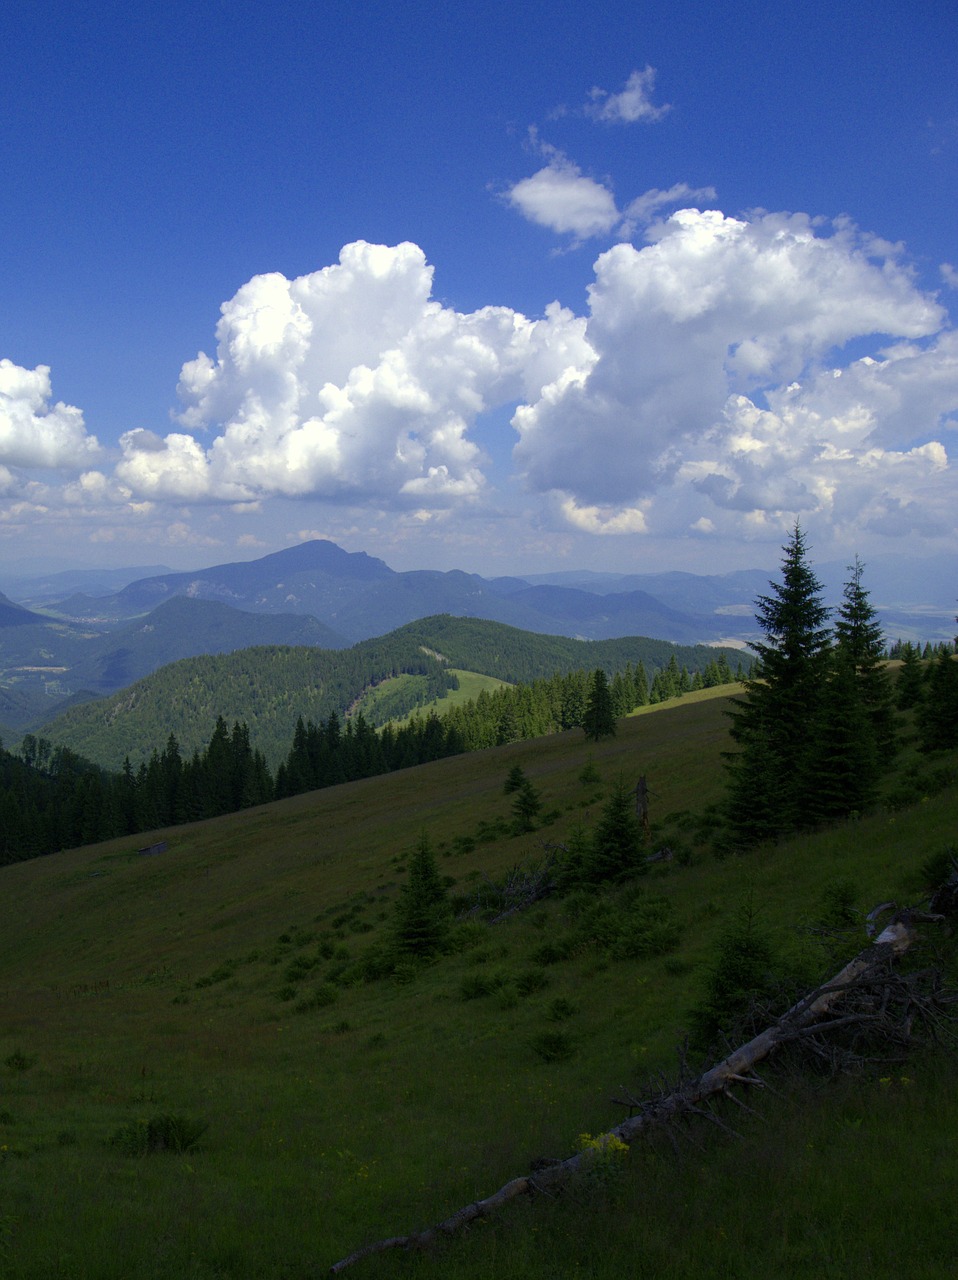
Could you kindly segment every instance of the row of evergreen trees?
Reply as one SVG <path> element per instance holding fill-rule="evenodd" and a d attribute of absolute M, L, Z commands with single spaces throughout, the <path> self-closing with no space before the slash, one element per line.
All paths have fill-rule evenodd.
<path fill-rule="evenodd" d="M 784 550 L 781 583 L 771 583 L 771 595 L 758 597 L 756 617 L 765 639 L 753 644 L 758 666 L 745 683 L 744 697 L 733 701 L 731 736 L 738 750 L 727 754 L 728 786 L 727 817 L 730 840 L 741 847 L 846 818 L 867 808 L 875 800 L 881 775 L 890 764 L 896 749 L 896 707 L 916 706 L 923 748 L 930 750 L 958 744 L 958 667 L 947 645 L 939 650 L 928 690 L 915 660 L 916 684 L 904 665 L 897 689 L 892 685 L 885 659 L 885 643 L 863 582 L 863 566 L 856 557 L 832 627 L 820 584 L 808 561 L 805 535 L 798 524 Z"/>
<path fill-rule="evenodd" d="M 44 738 L 26 734 L 18 755 L 0 750 L 0 865 L 67 848 L 211 817 L 311 790 L 416 765 L 447 756 L 580 725 L 588 709 L 590 677 L 583 671 L 524 686 L 507 686 L 458 707 L 446 716 L 418 715 L 402 726 L 388 724 L 377 732 L 360 713 L 343 721 L 334 711 L 319 725 L 299 718 L 288 753 L 273 778 L 262 752 L 252 747 L 248 725 L 236 721 L 231 729 L 221 716 L 205 749 L 185 757 L 174 735 L 135 771 L 127 760 L 118 774 L 103 770 L 65 747 L 55 747 Z M 624 714 L 650 695 L 642 664 L 615 674 L 612 683 L 617 714 Z M 706 677 L 723 679 L 732 677 L 724 657 Z M 682 670 L 676 670 L 676 693 L 684 682 Z"/>

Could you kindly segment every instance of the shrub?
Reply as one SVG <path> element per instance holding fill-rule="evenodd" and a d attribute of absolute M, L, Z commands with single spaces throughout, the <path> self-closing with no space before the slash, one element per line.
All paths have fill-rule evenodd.
<path fill-rule="evenodd" d="M 301 980 L 318 963 L 320 958 L 318 954 L 312 957 L 298 956 L 286 967 L 285 976 L 287 983 L 294 984 Z"/>
<path fill-rule="evenodd" d="M 196 988 L 202 988 L 210 986 L 226 980 L 233 976 L 234 970 L 234 966 L 233 962 L 224 962 L 215 969 L 209 974 L 197 980 L 194 984 Z"/>
<path fill-rule="evenodd" d="M 118 1129 L 111 1140 L 111 1144 L 124 1154 L 135 1156 L 165 1151 L 183 1153 L 193 1150 L 208 1128 L 208 1124 L 182 1115 L 160 1113 L 148 1119 L 130 1122 Z"/>
<path fill-rule="evenodd" d="M 927 890 L 932 891 L 944 884 L 954 875 L 958 872 L 958 846 L 950 845 L 932 855 L 923 862 L 921 867 L 922 885 Z"/>
<path fill-rule="evenodd" d="M 611 948 L 616 958 L 648 958 L 665 954 L 675 948 L 679 941 L 681 932 L 670 900 L 663 897 L 650 897 L 636 903 L 626 915 L 622 932 Z"/>
<path fill-rule="evenodd" d="M 26 1055 L 18 1048 L 4 1060 L 6 1065 L 11 1071 L 20 1072 L 24 1072 L 30 1069 L 36 1063 L 36 1057 L 31 1057 Z"/>
<path fill-rule="evenodd" d="M 540 968 L 523 971 L 516 979 L 516 988 L 520 996 L 527 996 L 535 993 L 546 987 L 549 982 L 549 976 Z"/>
<path fill-rule="evenodd" d="M 460 999 L 466 1001 L 491 995 L 502 990 L 506 985 L 509 979 L 506 975 L 498 971 L 479 970 L 465 976 L 460 983 Z"/>
<path fill-rule="evenodd" d="M 843 878 L 831 882 L 825 886 L 821 898 L 819 922 L 826 928 L 842 928 L 857 923 L 858 915 L 855 909 L 855 903 L 857 896 L 857 887 L 851 879 Z"/>
<path fill-rule="evenodd" d="M 537 965 L 547 966 L 561 962 L 569 958 L 573 951 L 570 939 L 555 939 L 544 943 L 534 950 L 531 957 Z"/>
<path fill-rule="evenodd" d="M 752 1029 L 754 1009 L 759 1001 L 771 999 L 780 989 L 783 967 L 770 937 L 760 925 L 751 902 L 747 901 L 732 924 L 720 939 L 716 958 L 708 972 L 699 1001 L 690 1011 L 691 1033 L 690 1042 L 693 1048 L 705 1052 L 713 1048 L 723 1034 L 736 1038 Z"/>
<path fill-rule="evenodd" d="M 574 1016 L 578 1011 L 578 1006 L 565 997 L 555 997 L 549 1006 L 546 1012 L 546 1016 L 553 1021 L 562 1021 Z"/>
<path fill-rule="evenodd" d="M 328 983 L 322 983 L 309 996 L 297 1003 L 295 1010 L 298 1014 L 318 1009 L 323 1009 L 335 1004 L 339 997 L 335 987 Z"/>
<path fill-rule="evenodd" d="M 566 1033 L 558 1030 L 541 1032 L 533 1038 L 531 1045 L 534 1052 L 542 1061 L 549 1063 L 556 1063 L 565 1061 L 571 1058 L 575 1052 L 575 1043 L 572 1037 Z"/>
<path fill-rule="evenodd" d="M 588 1182 L 603 1188 L 611 1186 L 622 1174 L 629 1151 L 628 1145 L 612 1133 L 599 1134 L 594 1137 L 588 1133 L 581 1133 L 578 1139 L 578 1147 L 584 1156 L 582 1177 Z"/>

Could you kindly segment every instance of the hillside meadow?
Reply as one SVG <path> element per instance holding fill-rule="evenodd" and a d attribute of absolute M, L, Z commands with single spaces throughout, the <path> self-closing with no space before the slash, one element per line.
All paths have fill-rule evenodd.
<path fill-rule="evenodd" d="M 913 804 L 884 809 L 840 828 L 720 860 L 695 843 L 723 791 L 720 754 L 727 746 L 726 697 L 710 693 L 619 722 L 618 736 L 591 745 L 578 730 L 324 790 L 212 821 L 53 855 L 0 870 L 0 1276 L 14 1280 L 306 1279 L 367 1242 L 428 1226 L 528 1169 L 537 1158 L 561 1157 L 623 1118 L 623 1090 L 640 1097 L 676 1073 L 676 1054 L 718 939 L 748 904 L 793 971 L 815 982 L 864 943 L 863 931 L 825 946 L 814 927 L 837 892 L 861 914 L 884 900 L 922 901 L 922 864 L 954 843 L 958 810 L 953 761 L 902 761 Z M 941 1051 L 845 1080 L 783 1079 L 734 1118 L 739 1138 L 702 1124 L 677 1146 L 661 1135 L 558 1198 L 528 1200 L 425 1255 L 380 1254 L 346 1273 L 365 1276 L 530 1277 L 938 1277 L 954 1273 L 956 1059 Z M 450 954 L 369 982 L 358 976 L 363 956 L 387 937 L 408 857 L 425 831 L 461 911 L 484 883 L 597 817 L 614 779 L 648 776 L 655 847 L 673 843 L 678 856 L 655 867 L 631 896 L 665 901 L 677 928 L 674 947 L 650 958 L 624 958 L 604 944 L 596 904 L 549 899 L 499 923 L 460 922 Z M 523 837 L 503 834 L 512 803 L 502 784 L 517 763 L 540 793 L 548 825 Z M 599 905 L 613 923 L 621 901 L 610 893 Z M 945 936 L 930 927 L 925 964 Z M 167 850 L 145 857 L 134 848 L 163 840 Z"/>

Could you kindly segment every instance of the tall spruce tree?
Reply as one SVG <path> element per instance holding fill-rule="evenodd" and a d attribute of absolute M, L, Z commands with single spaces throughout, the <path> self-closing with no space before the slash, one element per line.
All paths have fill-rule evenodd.
<path fill-rule="evenodd" d="M 876 764 L 887 759 L 894 752 L 895 732 L 892 686 L 885 662 L 885 640 L 874 608 L 862 583 L 864 565 L 857 555 L 854 564 L 849 567 L 850 577 L 844 586 L 843 597 L 835 621 L 836 654 L 849 666 L 856 676 L 856 691 L 865 715 L 865 730 L 871 734 L 876 755 Z"/>
<path fill-rule="evenodd" d="M 922 749 L 928 751 L 947 749 L 958 746 L 958 660 L 950 654 L 950 646 L 943 646 L 939 651 L 930 675 L 927 696 L 918 709 L 918 720 Z"/>
<path fill-rule="evenodd" d="M 616 735 L 616 719 L 611 690 L 605 671 L 597 667 L 592 676 L 589 689 L 588 700 L 583 719 L 583 729 L 588 740 L 597 742 L 601 737 Z"/>
<path fill-rule="evenodd" d="M 798 523 L 783 550 L 782 582 L 771 582 L 771 594 L 758 597 L 756 619 L 765 639 L 750 644 L 758 658 L 756 670 L 745 681 L 744 698 L 733 700 L 731 735 L 739 750 L 726 756 L 729 781 L 727 812 L 731 835 L 737 843 L 749 844 L 811 825 L 815 821 L 807 790 L 813 783 L 814 728 L 819 720 L 828 668 L 830 637 L 828 611 L 821 598 L 822 587 L 808 563 L 805 536 Z"/>
<path fill-rule="evenodd" d="M 833 653 L 817 720 L 814 725 L 814 751 L 809 754 L 804 772 L 807 825 L 816 825 L 845 819 L 870 807 L 876 797 L 881 763 L 878 731 L 865 697 L 863 680 L 849 656 L 837 648 Z"/>

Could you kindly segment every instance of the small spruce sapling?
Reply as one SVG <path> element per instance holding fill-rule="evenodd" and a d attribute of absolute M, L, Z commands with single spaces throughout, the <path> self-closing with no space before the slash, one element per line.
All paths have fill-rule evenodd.
<path fill-rule="evenodd" d="M 427 836 L 423 832 L 417 848 L 410 859 L 407 882 L 402 886 L 396 906 L 395 936 L 398 950 L 408 956 L 429 957 L 441 949 L 449 933 L 451 911 L 446 890 Z"/>
<path fill-rule="evenodd" d="M 583 861 L 583 878 L 593 884 L 617 880 L 626 876 L 647 871 L 647 863 L 641 848 L 641 828 L 635 809 L 635 794 L 621 776 L 615 782 L 610 795 L 604 806 Z"/>
<path fill-rule="evenodd" d="M 507 795 L 512 794 L 524 786 L 528 784 L 527 776 L 522 768 L 519 764 L 514 764 L 510 770 L 503 787 L 503 793 Z"/>
<path fill-rule="evenodd" d="M 536 819 L 541 809 L 541 797 L 537 791 L 526 778 L 516 791 L 513 803 L 513 829 L 516 834 L 521 834 L 534 830 Z"/>

